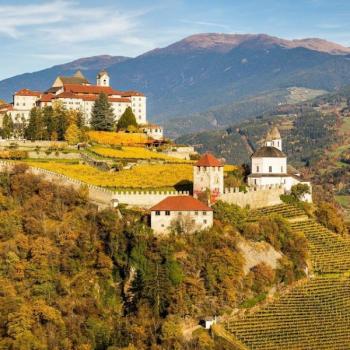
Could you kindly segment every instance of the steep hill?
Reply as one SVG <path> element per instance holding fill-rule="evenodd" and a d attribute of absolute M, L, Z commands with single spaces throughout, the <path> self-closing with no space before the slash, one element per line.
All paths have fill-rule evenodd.
<path fill-rule="evenodd" d="M 184 39 L 165 48 L 156 49 L 132 59 L 118 58 L 98 58 L 92 63 L 87 59 L 66 65 L 57 66 L 41 71 L 14 77 L 0 82 L 0 98 L 10 99 L 12 92 L 24 86 L 33 89 L 45 89 L 57 74 L 70 73 L 78 67 L 84 70 L 88 78 L 93 81 L 98 70 L 102 66 L 108 69 L 111 75 L 111 83 L 117 88 L 142 90 L 149 98 L 148 110 L 150 119 L 163 121 L 171 117 L 182 116 L 208 110 L 213 107 L 233 103 L 245 98 L 273 90 L 284 89 L 295 86 L 326 90 L 334 90 L 350 82 L 350 70 L 349 49 L 320 39 L 286 40 L 264 35 L 199 34 Z M 202 120 L 198 119 L 198 129 Z"/>

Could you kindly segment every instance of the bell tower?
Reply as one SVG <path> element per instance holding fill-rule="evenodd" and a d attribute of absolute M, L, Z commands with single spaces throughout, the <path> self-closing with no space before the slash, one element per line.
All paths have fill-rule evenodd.
<path fill-rule="evenodd" d="M 273 127 L 267 134 L 266 137 L 265 146 L 275 147 L 281 151 L 282 151 L 282 139 L 279 131 L 277 127 Z"/>
<path fill-rule="evenodd" d="M 107 71 L 106 70 L 102 70 L 98 73 L 97 78 L 97 80 L 96 81 L 98 86 L 110 87 L 110 78 Z"/>

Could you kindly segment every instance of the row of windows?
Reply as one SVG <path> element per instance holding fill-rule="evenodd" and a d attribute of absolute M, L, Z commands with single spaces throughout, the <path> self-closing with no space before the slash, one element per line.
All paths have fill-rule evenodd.
<path fill-rule="evenodd" d="M 220 167 L 203 167 L 199 166 L 201 167 L 197 167 L 197 171 L 200 172 L 200 171 L 204 171 L 204 172 L 208 170 L 206 169 L 213 169 L 217 172 L 219 172 Z"/>
<path fill-rule="evenodd" d="M 160 216 L 161 215 L 161 211 L 156 211 L 155 214 L 156 216 Z M 171 212 L 169 211 L 165 211 L 165 215 L 168 216 L 170 216 Z M 205 216 L 208 214 L 206 213 L 208 212 L 204 211 L 200 213 L 203 213 L 201 214 Z M 194 212 L 196 216 L 198 216 L 200 212 L 196 211 Z M 180 210 L 178 213 L 179 217 L 180 215 L 181 217 L 182 213 Z"/>
<path fill-rule="evenodd" d="M 256 168 L 256 173 L 259 173 L 260 172 L 260 168 L 258 165 Z M 273 171 L 273 170 L 272 166 L 269 166 L 269 173 L 272 173 Z M 284 171 L 284 167 L 282 165 L 281 167 L 281 173 L 285 172 Z"/>
<path fill-rule="evenodd" d="M 203 221 L 203 224 L 207 224 L 207 220 L 205 218 Z M 195 221 L 194 219 L 190 221 L 194 224 L 196 223 L 196 220 Z M 161 224 L 161 227 L 165 227 L 165 225 L 163 224 Z"/>

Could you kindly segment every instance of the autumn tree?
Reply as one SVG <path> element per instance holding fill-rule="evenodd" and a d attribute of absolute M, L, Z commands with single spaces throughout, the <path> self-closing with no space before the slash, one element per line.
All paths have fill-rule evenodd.
<path fill-rule="evenodd" d="M 67 129 L 65 133 L 65 140 L 69 143 L 67 144 L 73 145 L 77 144 L 80 140 L 81 133 L 77 125 L 73 123 L 67 128 Z"/>

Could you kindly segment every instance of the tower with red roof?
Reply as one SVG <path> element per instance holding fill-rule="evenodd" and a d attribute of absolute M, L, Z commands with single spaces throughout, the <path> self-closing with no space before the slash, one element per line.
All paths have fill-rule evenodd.
<path fill-rule="evenodd" d="M 224 193 L 224 176 L 223 163 L 216 158 L 210 153 L 205 153 L 200 159 L 194 166 L 193 171 L 193 193 L 196 198 L 199 195 L 208 191 L 210 192 L 210 201 L 215 202 L 220 195 Z"/>

